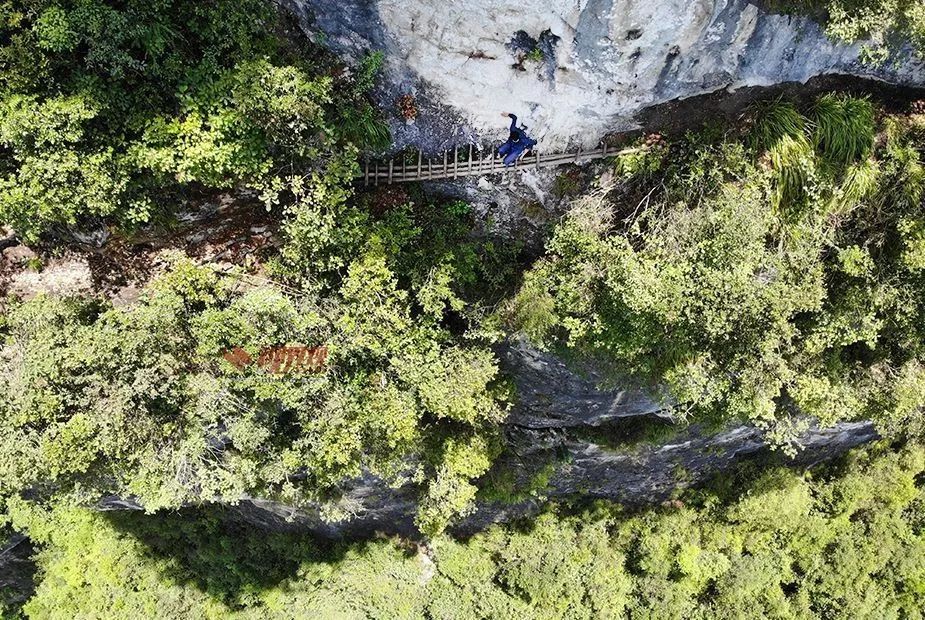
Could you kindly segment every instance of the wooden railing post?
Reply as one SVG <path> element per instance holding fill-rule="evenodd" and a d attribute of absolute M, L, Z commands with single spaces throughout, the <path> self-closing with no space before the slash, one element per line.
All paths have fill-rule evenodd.
<path fill-rule="evenodd" d="M 423 150 L 418 150 L 416 170 L 408 165 L 409 152 L 402 155 L 400 167 L 395 165 L 394 157 L 388 161 L 387 170 L 380 171 L 380 164 L 385 165 L 385 161 L 374 160 L 364 157 L 361 170 L 356 179 L 362 178 L 365 186 L 380 185 L 380 179 L 390 184 L 419 180 L 456 179 L 467 176 L 492 174 L 506 171 L 502 158 L 495 148 L 485 152 L 475 150 L 475 145 L 470 143 L 468 147 L 468 160 L 460 170 L 460 150 L 458 146 L 454 147 L 452 165 L 450 165 L 448 150 L 444 151 L 442 169 L 438 160 L 438 171 L 434 171 L 433 158 L 428 158 L 426 173 L 423 167 Z M 584 156 L 590 161 L 602 158 L 613 157 L 639 150 L 632 148 L 611 148 L 605 141 L 601 141 L 598 147 L 587 153 L 579 146 L 575 152 L 551 153 L 542 154 L 536 149 L 529 159 L 516 160 L 510 168 L 515 169 L 553 167 L 572 163 L 579 164 Z"/>

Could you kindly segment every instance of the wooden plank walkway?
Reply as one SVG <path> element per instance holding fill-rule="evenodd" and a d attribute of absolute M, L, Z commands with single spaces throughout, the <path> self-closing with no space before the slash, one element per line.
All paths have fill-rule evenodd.
<path fill-rule="evenodd" d="M 502 158 L 497 155 L 497 149 L 493 147 L 489 154 L 483 157 L 476 152 L 473 145 L 469 145 L 467 154 L 464 150 L 460 159 L 460 149 L 454 149 L 452 159 L 449 158 L 449 152 L 444 152 L 441 159 L 435 163 L 433 159 L 424 160 L 422 154 L 418 152 L 417 161 L 409 164 L 406 159 L 370 162 L 366 161 L 358 178 L 363 180 L 365 186 L 443 179 L 454 179 L 464 177 L 503 173 L 518 170 L 553 167 L 573 163 L 581 163 L 638 151 L 639 148 L 619 149 L 604 144 L 591 151 L 579 149 L 575 152 L 543 154 L 536 150 L 532 155 L 521 159 L 513 166 L 505 167 Z"/>

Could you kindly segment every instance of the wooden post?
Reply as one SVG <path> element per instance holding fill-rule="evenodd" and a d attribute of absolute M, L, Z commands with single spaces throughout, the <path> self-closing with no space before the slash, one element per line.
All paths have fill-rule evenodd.
<path fill-rule="evenodd" d="M 420 180 L 422 173 L 422 152 L 420 149 L 418 153 L 417 176 L 417 180 Z"/>
<path fill-rule="evenodd" d="M 403 180 L 405 180 L 406 176 L 407 161 L 407 157 L 403 155 L 402 160 L 402 170 L 401 172 Z"/>
<path fill-rule="evenodd" d="M 448 152 L 444 150 L 443 163 L 443 169 L 442 174 L 444 177 L 447 176 L 448 172 Z"/>
<path fill-rule="evenodd" d="M 433 177 L 432 164 L 432 160 L 430 157 L 428 160 L 428 179 L 432 179 Z"/>
<path fill-rule="evenodd" d="M 453 177 L 454 179 L 458 178 L 458 147 L 454 147 L 454 164 Z"/>
<path fill-rule="evenodd" d="M 470 142 L 468 151 L 469 155 L 468 162 L 468 167 L 469 175 L 473 174 L 472 173 L 473 161 L 473 146 Z"/>
<path fill-rule="evenodd" d="M 538 150 L 535 154 L 535 164 L 538 169 L 540 166 L 540 155 Z"/>
<path fill-rule="evenodd" d="M 369 160 L 367 159 L 366 158 L 365 163 L 365 164 L 364 186 L 368 186 L 369 184 Z"/>
<path fill-rule="evenodd" d="M 579 160 L 580 159 L 582 150 L 580 146 L 579 145 L 575 158 L 575 159 L 576 164 Z"/>
<path fill-rule="evenodd" d="M 378 160 L 375 164 L 375 173 L 374 171 L 375 179 L 375 186 L 379 186 L 379 164 Z"/>
<path fill-rule="evenodd" d="M 389 165 L 388 179 L 388 183 L 390 186 L 393 182 L 393 168 L 394 160 L 390 158 Z"/>
<path fill-rule="evenodd" d="M 602 144 L 602 158 L 606 158 L 607 156 L 607 144 L 605 139 Z"/>

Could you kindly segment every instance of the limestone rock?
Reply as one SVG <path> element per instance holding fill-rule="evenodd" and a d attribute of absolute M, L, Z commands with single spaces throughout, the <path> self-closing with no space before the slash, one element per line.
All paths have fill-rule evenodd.
<path fill-rule="evenodd" d="M 859 62 L 861 44 L 841 45 L 828 39 L 819 25 L 808 19 L 768 13 L 747 0 L 414 0 L 285 0 L 309 33 L 323 32 L 325 41 L 336 50 L 356 60 L 368 50 L 382 50 L 386 55 L 385 78 L 379 97 L 384 108 L 392 108 L 398 94 L 413 94 L 420 110 L 415 124 L 407 125 L 396 114 L 392 125 L 397 147 L 412 145 L 436 152 L 468 141 L 493 140 L 505 129 L 499 112 L 516 112 L 545 149 L 555 150 L 577 145 L 593 147 L 605 133 L 633 127 L 633 115 L 656 104 L 724 89 L 804 81 L 823 74 L 846 74 L 869 77 L 899 84 L 922 84 L 925 77 L 922 61 L 907 52 L 880 69 Z"/>

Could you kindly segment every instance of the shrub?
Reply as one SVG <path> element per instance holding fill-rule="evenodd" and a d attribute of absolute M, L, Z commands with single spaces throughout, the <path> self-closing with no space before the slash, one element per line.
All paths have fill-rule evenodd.
<path fill-rule="evenodd" d="M 170 616 L 179 617 L 284 618 L 295 616 L 387 618 L 504 618 L 557 619 L 591 618 L 836 617 L 917 617 L 923 592 L 925 496 L 916 480 L 925 468 L 923 449 L 912 445 L 895 451 L 881 445 L 808 475 L 777 467 L 761 471 L 745 467 L 665 505 L 628 512 L 602 501 L 584 509 L 550 509 L 533 518 L 491 527 L 461 541 L 442 536 L 425 548 L 397 538 L 335 543 L 242 525 L 229 510 L 216 507 L 153 515 L 94 513 L 63 506 L 49 513 L 13 508 L 15 522 L 43 546 L 37 556 L 43 577 L 24 610 L 31 618 L 53 615 L 72 617 Z"/>
<path fill-rule="evenodd" d="M 922 281 L 916 275 L 918 209 L 906 191 L 915 192 L 921 165 L 919 156 L 905 150 L 922 138 L 905 120 L 887 119 L 894 137 L 874 152 L 874 111 L 869 101 L 824 95 L 813 109 L 815 121 L 810 123 L 792 105 L 779 101 L 757 108 L 745 151 L 734 134 L 719 137 L 721 144 L 694 144 L 689 137 L 670 146 L 680 158 L 633 192 L 618 191 L 582 197 L 555 231 L 547 246 L 547 254 L 526 274 L 519 293 L 499 310 L 498 316 L 542 346 L 567 345 L 574 353 L 609 362 L 620 372 L 639 372 L 657 385 L 666 385 L 681 414 L 746 418 L 766 429 L 770 441 L 787 448 L 807 423 L 793 417 L 793 404 L 827 424 L 854 417 L 871 416 L 885 433 L 918 435 L 924 400 L 918 389 L 918 360 L 924 340 L 916 322 L 921 315 Z M 622 221 L 615 213 L 632 213 Z"/>

